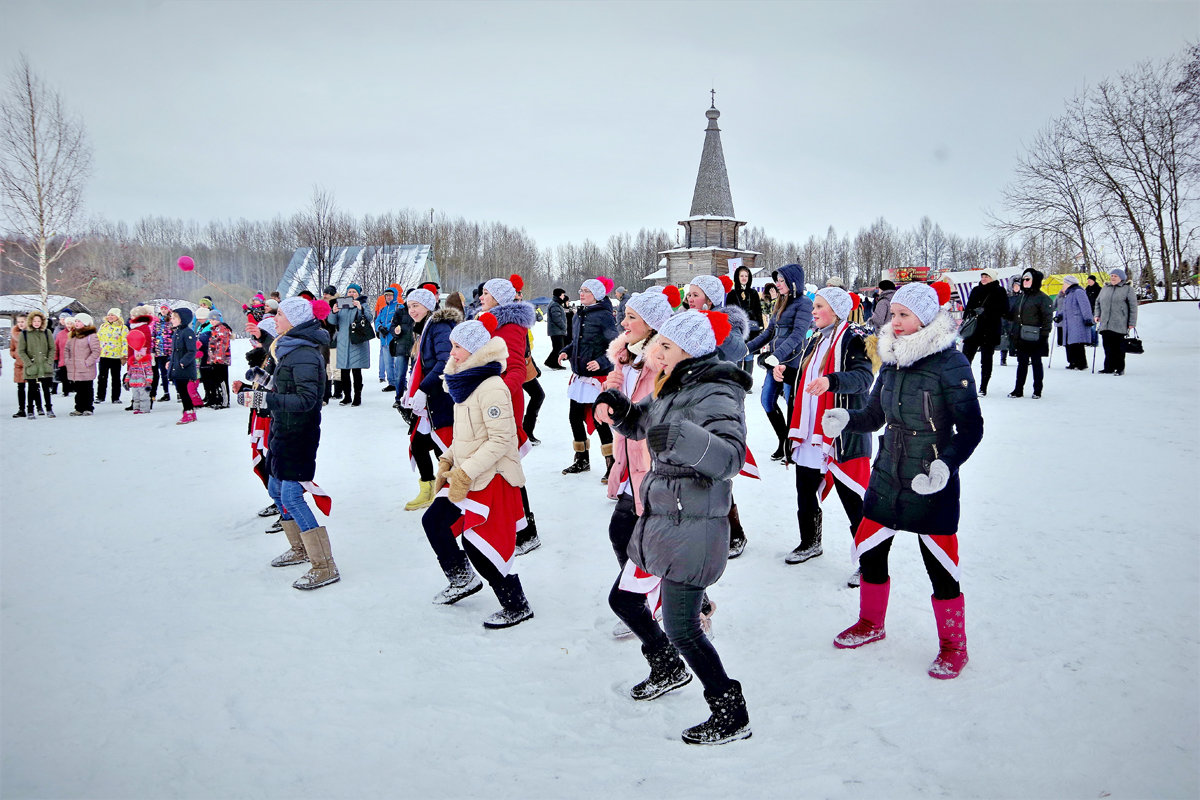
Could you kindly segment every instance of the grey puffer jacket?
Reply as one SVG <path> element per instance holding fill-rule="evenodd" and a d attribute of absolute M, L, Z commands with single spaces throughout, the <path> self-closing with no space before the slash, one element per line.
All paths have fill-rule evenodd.
<path fill-rule="evenodd" d="M 1101 290 L 1096 301 L 1096 315 L 1099 319 L 1098 330 L 1102 332 L 1111 332 L 1126 335 L 1130 327 L 1136 327 L 1138 306 L 1136 294 L 1131 284 L 1127 280 L 1117 285 L 1105 285 Z"/>
<path fill-rule="evenodd" d="M 615 430 L 632 440 L 648 440 L 648 431 L 658 425 L 670 426 L 664 450 L 651 447 L 651 469 L 640 486 L 642 510 L 626 552 L 636 565 L 656 576 L 695 586 L 709 586 L 721 578 L 727 562 L 729 531 L 728 515 L 732 499 L 731 479 L 742 469 L 746 456 L 745 396 L 752 387 L 752 378 L 735 364 L 719 360 L 716 353 L 679 362 L 653 395 L 634 405 L 620 392 L 606 391 L 596 400 L 612 406 Z"/>

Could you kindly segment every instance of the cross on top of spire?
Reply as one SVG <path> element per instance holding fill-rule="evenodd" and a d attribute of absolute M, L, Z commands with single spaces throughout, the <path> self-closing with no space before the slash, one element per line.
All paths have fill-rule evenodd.
<path fill-rule="evenodd" d="M 710 89 L 710 93 L 712 97 L 711 108 L 715 108 L 715 88 Z"/>

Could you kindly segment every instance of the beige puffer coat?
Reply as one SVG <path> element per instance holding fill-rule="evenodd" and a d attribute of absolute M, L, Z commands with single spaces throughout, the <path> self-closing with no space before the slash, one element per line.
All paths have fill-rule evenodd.
<path fill-rule="evenodd" d="M 512 487 L 520 487 L 526 484 L 518 450 L 516 427 L 509 390 L 501 377 L 497 375 L 485 379 L 465 401 L 454 405 L 453 441 L 448 451 L 441 458 L 460 468 L 472 479 L 471 491 L 483 490 L 496 474 L 500 474 Z M 461 364 L 450 358 L 445 368 L 445 374 L 452 375 L 465 370 L 494 362 L 504 365 L 509 354 L 504 339 L 495 337 Z"/>

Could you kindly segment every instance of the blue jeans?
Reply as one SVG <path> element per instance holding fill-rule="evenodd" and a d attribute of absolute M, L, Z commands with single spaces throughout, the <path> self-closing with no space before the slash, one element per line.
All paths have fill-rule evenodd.
<path fill-rule="evenodd" d="M 385 361 L 390 358 L 389 347 L 381 338 L 379 346 L 379 357 L 378 376 L 381 381 L 387 379 L 386 368 Z"/>
<path fill-rule="evenodd" d="M 273 475 L 269 477 L 267 491 L 281 512 L 281 519 L 295 520 L 302 531 L 312 530 L 318 527 L 316 517 L 309 508 L 304 498 L 305 490 L 298 481 L 282 480 Z"/>
<path fill-rule="evenodd" d="M 774 378 L 773 370 L 768 367 L 760 397 L 761 404 L 767 414 L 777 407 L 778 398 L 783 392 L 786 407 L 785 416 L 790 416 L 793 399 L 793 388 L 790 383 L 786 384 Z"/>
<path fill-rule="evenodd" d="M 396 371 L 396 380 L 390 381 L 396 388 L 396 400 L 400 401 L 406 393 L 407 389 L 408 372 L 410 359 L 410 355 L 406 353 L 404 355 L 396 356 L 394 360 Z"/>

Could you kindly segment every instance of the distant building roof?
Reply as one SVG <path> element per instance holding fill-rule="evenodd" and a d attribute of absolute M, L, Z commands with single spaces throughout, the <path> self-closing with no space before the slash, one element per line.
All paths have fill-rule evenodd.
<path fill-rule="evenodd" d="M 14 294 L 12 295 L 0 295 L 0 314 L 10 315 L 38 310 L 43 308 L 40 294 Z M 87 312 L 88 308 L 73 297 L 52 294 L 47 296 L 48 312 L 55 315 L 64 309 L 69 309 L 78 312 Z"/>
<path fill-rule="evenodd" d="M 721 114 L 714 106 L 706 111 L 708 123 L 705 133 L 705 139 L 691 207 L 689 214 L 690 218 L 719 218 L 734 219 L 735 215 L 717 120 Z"/>
<path fill-rule="evenodd" d="M 383 266 L 392 277 L 388 282 L 399 282 L 406 290 L 426 280 L 440 282 L 430 245 L 381 245 L 377 246 L 354 246 L 334 248 L 328 276 L 323 282 L 318 275 L 314 248 L 297 248 L 277 287 L 282 297 L 291 297 L 306 289 L 319 296 L 326 285 L 332 284 L 342 293 L 351 282 L 360 282 L 362 267 L 375 265 L 379 260 L 387 260 Z"/>

